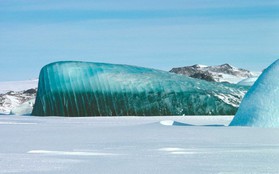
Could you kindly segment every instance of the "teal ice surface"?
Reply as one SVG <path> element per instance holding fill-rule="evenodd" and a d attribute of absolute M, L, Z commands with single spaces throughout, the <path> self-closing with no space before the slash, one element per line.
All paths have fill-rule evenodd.
<path fill-rule="evenodd" d="M 57 62 L 44 66 L 40 72 L 38 92 L 32 115 L 48 116 L 52 115 L 59 116 L 114 116 L 133 115 L 137 116 L 160 115 L 230 115 L 235 113 L 240 102 L 244 94 L 248 89 L 248 87 L 234 85 L 209 82 L 167 72 L 158 70 L 126 65 L 69 61 Z"/>
<path fill-rule="evenodd" d="M 242 126 L 265 127 L 279 127 L 279 86 L 279 58 L 265 70 L 254 84 L 247 93 L 244 98 L 234 118 L 230 124 L 230 126 Z"/>

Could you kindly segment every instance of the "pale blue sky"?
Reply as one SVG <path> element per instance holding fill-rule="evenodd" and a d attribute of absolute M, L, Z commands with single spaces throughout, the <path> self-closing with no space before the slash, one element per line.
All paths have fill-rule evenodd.
<path fill-rule="evenodd" d="M 174 67 L 196 64 L 202 64 L 213 65 L 227 63 L 240 67 L 258 71 L 263 69 L 279 57 L 279 0 L 273 0 L 143 0 L 139 1 L 131 0 L 78 0 L 0 0 L 0 58 L 1 62 L 0 75 L 0 81 L 29 79 L 38 77 L 41 67 L 51 62 L 63 60 L 76 60 L 128 64 L 165 70 L 169 70 Z"/>

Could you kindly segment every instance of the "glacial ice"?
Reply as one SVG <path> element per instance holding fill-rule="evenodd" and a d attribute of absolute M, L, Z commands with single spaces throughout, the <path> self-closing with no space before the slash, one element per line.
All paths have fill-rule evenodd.
<path fill-rule="evenodd" d="M 279 77 L 279 59 L 264 70 L 264 71 L 247 93 L 243 99 L 237 112 L 234 118 L 230 124 L 230 126 L 241 126 L 264 127 L 279 127 Z"/>
<path fill-rule="evenodd" d="M 236 84 L 240 85 L 247 86 L 252 86 L 258 78 L 257 76 L 253 76 L 255 77 L 250 77 L 246 79 L 242 80 Z"/>
<path fill-rule="evenodd" d="M 241 100 L 248 88 L 241 86 L 229 84 L 213 83 L 163 71 L 133 66 L 123 65 L 69 61 L 51 63 L 43 67 L 40 73 L 38 90 L 35 104 L 31 115 L 46 116 L 127 116 L 178 115 L 231 115 L 235 113 Z"/>
<path fill-rule="evenodd" d="M 10 114 L 11 115 L 30 115 L 30 112 L 31 114 L 33 108 L 33 104 L 35 101 L 35 99 L 31 99 L 23 103 L 18 106 L 15 107 L 11 109 Z"/>

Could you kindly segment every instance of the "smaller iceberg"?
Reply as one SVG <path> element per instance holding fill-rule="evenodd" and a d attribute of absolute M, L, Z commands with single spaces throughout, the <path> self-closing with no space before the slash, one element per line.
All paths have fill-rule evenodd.
<path fill-rule="evenodd" d="M 230 124 L 230 126 L 241 126 L 264 127 L 279 127 L 279 58 L 265 70 L 254 84 L 247 93 L 243 99 L 237 112 L 234 118 Z"/>
<path fill-rule="evenodd" d="M 246 79 L 242 80 L 236 84 L 240 85 L 247 86 L 252 86 L 258 78 L 258 76 L 252 76 L 254 77 L 250 77 Z"/>
<path fill-rule="evenodd" d="M 10 110 L 10 115 L 31 115 L 33 108 L 33 104 L 34 106 L 35 99 L 31 99 L 27 101 L 16 107 L 12 108 L 11 112 Z"/>

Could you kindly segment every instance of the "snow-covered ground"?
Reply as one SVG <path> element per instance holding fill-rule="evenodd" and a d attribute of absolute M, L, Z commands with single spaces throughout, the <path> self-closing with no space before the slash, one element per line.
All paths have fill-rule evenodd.
<path fill-rule="evenodd" d="M 233 116 L 194 116 L 166 117 L 93 117 L 73 118 L 17 116 L 0 116 L 0 173 L 18 173 L 25 174 L 29 173 L 58 174 L 96 173 L 101 174 L 114 173 L 128 174 L 135 173 L 162 174 L 217 173 L 221 174 L 250 173 L 279 173 L 279 129 L 265 128 L 235 127 L 227 127 Z"/>

